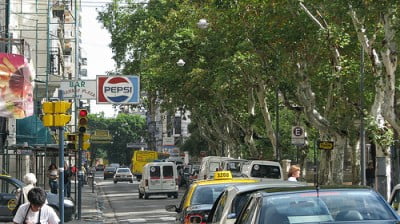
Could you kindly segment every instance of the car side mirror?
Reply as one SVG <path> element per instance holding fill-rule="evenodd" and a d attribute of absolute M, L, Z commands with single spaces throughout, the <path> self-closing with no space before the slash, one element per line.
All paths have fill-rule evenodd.
<path fill-rule="evenodd" d="M 236 213 L 231 213 L 227 215 L 227 219 L 235 219 L 236 217 Z"/>
<path fill-rule="evenodd" d="M 173 212 L 178 212 L 178 207 L 177 209 L 176 205 L 166 205 L 165 207 L 166 211 Z"/>

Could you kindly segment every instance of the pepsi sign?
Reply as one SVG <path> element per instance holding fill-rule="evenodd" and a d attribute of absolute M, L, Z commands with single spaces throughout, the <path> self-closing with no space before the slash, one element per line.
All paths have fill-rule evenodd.
<path fill-rule="evenodd" d="M 125 104 L 138 104 L 139 102 L 140 84 L 138 76 L 97 76 L 97 103 Z"/>

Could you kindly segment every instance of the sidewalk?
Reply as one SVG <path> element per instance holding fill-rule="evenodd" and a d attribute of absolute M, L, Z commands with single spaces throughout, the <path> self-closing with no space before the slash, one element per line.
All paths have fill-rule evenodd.
<path fill-rule="evenodd" d="M 75 217 L 76 215 L 76 219 L 65 223 L 72 224 L 88 223 L 89 224 L 103 224 L 103 218 L 102 211 L 103 201 L 102 197 L 99 196 L 97 191 L 96 182 L 94 182 L 94 193 L 92 193 L 92 189 L 91 185 L 84 185 L 82 188 L 82 196 L 81 215 L 81 219 L 77 221 L 78 215 L 76 211 Z M 74 190 L 74 181 L 72 181 L 72 189 L 73 187 L 71 194 L 72 198 L 75 199 Z M 75 202 L 76 209 L 77 208 L 78 208 L 77 202 Z M 77 209 L 75 210 L 78 211 Z"/>

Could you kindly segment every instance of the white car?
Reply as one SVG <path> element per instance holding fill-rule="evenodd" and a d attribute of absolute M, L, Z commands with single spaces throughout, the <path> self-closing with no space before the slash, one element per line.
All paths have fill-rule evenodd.
<path fill-rule="evenodd" d="M 130 181 L 128 182 L 133 183 L 133 176 L 129 168 L 118 168 L 115 172 L 113 179 L 113 180 L 115 184 L 120 181 Z"/>

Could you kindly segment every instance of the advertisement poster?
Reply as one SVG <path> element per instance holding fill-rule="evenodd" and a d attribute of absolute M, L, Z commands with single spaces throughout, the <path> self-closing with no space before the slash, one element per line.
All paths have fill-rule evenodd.
<path fill-rule="evenodd" d="M 0 116 L 3 117 L 21 119 L 33 115 L 33 89 L 34 71 L 28 63 L 26 59 L 21 55 L 4 53 L 0 53 Z"/>
<path fill-rule="evenodd" d="M 140 81 L 138 76 L 97 76 L 97 103 L 120 104 L 138 104 L 140 99 L 139 92 L 140 94 Z"/>

